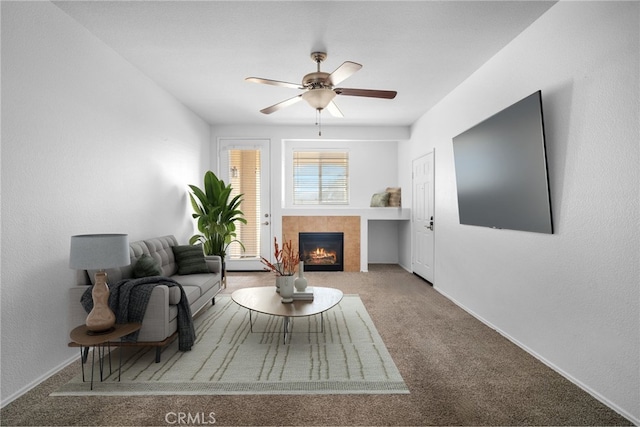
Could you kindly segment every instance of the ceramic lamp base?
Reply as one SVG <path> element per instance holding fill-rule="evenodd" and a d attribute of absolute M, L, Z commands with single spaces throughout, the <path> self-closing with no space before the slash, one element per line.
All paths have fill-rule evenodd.
<path fill-rule="evenodd" d="M 94 334 L 107 333 L 114 328 L 116 317 L 108 305 L 109 293 L 109 289 L 107 283 L 107 274 L 104 272 L 97 272 L 95 275 L 95 283 L 92 290 L 93 308 L 85 321 L 89 334 Z"/>

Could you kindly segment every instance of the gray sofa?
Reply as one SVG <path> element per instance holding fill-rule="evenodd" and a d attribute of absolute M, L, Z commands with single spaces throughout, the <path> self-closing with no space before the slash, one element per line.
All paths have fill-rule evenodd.
<path fill-rule="evenodd" d="M 130 243 L 131 264 L 121 268 L 106 270 L 109 283 L 116 283 L 121 280 L 134 277 L 134 269 L 139 259 L 145 254 L 153 258 L 161 268 L 162 276 L 168 277 L 180 283 L 184 289 L 193 317 L 210 302 L 215 303 L 215 296 L 221 290 L 222 266 L 220 257 L 214 256 L 204 257 L 209 273 L 179 274 L 179 266 L 174 255 L 173 246 L 180 246 L 174 236 L 170 235 Z M 177 337 L 178 322 L 177 318 L 178 310 L 177 305 L 180 301 L 181 295 L 179 287 L 175 286 L 158 285 L 153 289 L 136 343 L 113 343 L 120 345 L 156 346 L 156 361 L 160 361 L 161 349 Z M 77 286 L 70 288 L 70 330 L 85 323 L 87 313 L 80 303 L 83 294 L 93 280 L 94 271 L 83 271 L 78 274 Z"/>

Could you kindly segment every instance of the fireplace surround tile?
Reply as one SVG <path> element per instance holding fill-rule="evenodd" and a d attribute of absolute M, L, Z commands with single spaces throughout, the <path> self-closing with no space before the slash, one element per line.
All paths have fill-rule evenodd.
<path fill-rule="evenodd" d="M 360 216 L 282 216 L 282 226 L 283 240 L 287 241 L 291 240 L 294 250 L 298 252 L 298 233 L 303 232 L 344 232 L 344 272 L 360 272 Z"/>

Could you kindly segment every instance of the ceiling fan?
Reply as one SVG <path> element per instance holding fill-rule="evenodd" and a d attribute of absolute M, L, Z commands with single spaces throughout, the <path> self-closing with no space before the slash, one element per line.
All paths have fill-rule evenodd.
<path fill-rule="evenodd" d="M 351 61 L 346 61 L 330 74 L 320 70 L 320 63 L 325 60 L 328 55 L 324 52 L 312 52 L 311 58 L 317 65 L 317 71 L 305 75 L 302 80 L 302 84 L 293 83 L 254 77 L 249 77 L 244 80 L 251 82 L 303 90 L 304 92 L 296 96 L 260 110 L 263 114 L 270 114 L 305 99 L 318 113 L 325 109 L 335 117 L 343 117 L 342 113 L 333 101 L 336 95 L 354 96 L 387 99 L 392 99 L 396 97 L 397 91 L 363 89 L 343 88 L 335 87 L 340 83 L 362 68 L 362 65 Z"/>

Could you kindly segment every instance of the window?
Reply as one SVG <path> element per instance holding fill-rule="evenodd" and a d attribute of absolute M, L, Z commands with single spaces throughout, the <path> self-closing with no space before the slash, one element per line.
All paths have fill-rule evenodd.
<path fill-rule="evenodd" d="M 325 205 L 348 204 L 348 152 L 311 151 L 293 151 L 293 183 L 294 205 Z"/>

